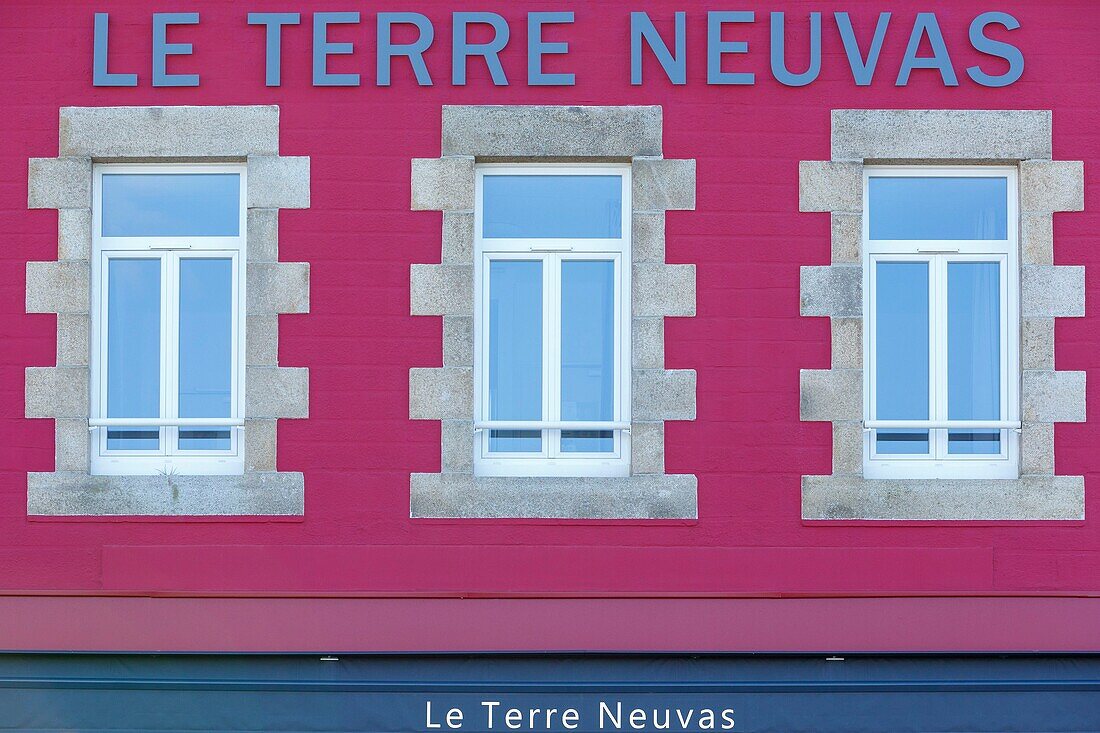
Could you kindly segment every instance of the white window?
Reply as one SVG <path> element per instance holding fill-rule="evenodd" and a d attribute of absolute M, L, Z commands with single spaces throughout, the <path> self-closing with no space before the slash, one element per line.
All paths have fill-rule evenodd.
<path fill-rule="evenodd" d="M 1019 381 L 1018 350 L 1017 181 L 1015 168 L 868 167 L 865 174 L 864 250 L 865 296 L 865 478 L 1018 478 Z"/>
<path fill-rule="evenodd" d="M 245 170 L 243 165 L 107 165 L 95 167 L 93 201 L 91 400 L 91 473 L 101 475 L 204 474 L 219 475 L 244 473 L 243 413 L 245 214 Z"/>
<path fill-rule="evenodd" d="M 488 476 L 622 476 L 629 475 L 630 367 L 630 166 L 584 165 L 480 165 L 477 172 L 475 258 L 475 385 L 475 473 Z"/>

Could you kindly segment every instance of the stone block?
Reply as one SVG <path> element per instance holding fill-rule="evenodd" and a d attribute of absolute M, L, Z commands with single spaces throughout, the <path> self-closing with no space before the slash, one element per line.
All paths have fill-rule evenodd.
<path fill-rule="evenodd" d="M 309 377 L 307 368 L 247 366 L 246 370 L 246 418 L 307 418 L 309 414 Z"/>
<path fill-rule="evenodd" d="M 1051 158 L 1052 150 L 1051 111 L 1009 110 L 925 110 L 859 109 L 833 109 L 832 114 L 831 157 L 836 160 L 933 161 L 1006 161 Z"/>
<path fill-rule="evenodd" d="M 1022 418 L 1024 422 L 1054 423 L 1059 422 L 1084 422 L 1086 418 L 1086 373 L 1082 371 L 1046 371 L 1024 370 L 1022 380 Z"/>
<path fill-rule="evenodd" d="M 411 210 L 471 211 L 474 207 L 475 175 L 474 159 L 470 157 L 446 157 L 435 159 L 413 159 L 411 178 Z"/>
<path fill-rule="evenodd" d="M 826 161 L 799 161 L 799 212 L 832 212 L 861 213 L 863 205 L 863 166 L 857 163 Z"/>
<path fill-rule="evenodd" d="M 633 268 L 632 307 L 634 317 L 659 316 L 694 316 L 696 299 L 696 270 L 694 264 L 681 264 L 673 265 L 653 263 L 634 263 Z"/>
<path fill-rule="evenodd" d="M 410 270 L 410 309 L 412 315 L 457 315 L 468 316 L 473 313 L 473 266 L 452 264 L 413 264 Z"/>
<path fill-rule="evenodd" d="M 256 471 L 265 472 L 277 471 L 277 421 L 273 419 L 265 420 L 246 420 L 244 432 L 246 469 L 250 472 Z"/>
<path fill-rule="evenodd" d="M 56 209 L 91 209 L 92 169 L 91 159 L 86 157 L 61 157 L 59 158 L 31 158 L 28 162 L 28 208 L 33 209 L 51 208 Z"/>
<path fill-rule="evenodd" d="M 468 368 L 411 368 L 409 376 L 410 420 L 473 420 L 473 384 L 472 369 Z"/>
<path fill-rule="evenodd" d="M 632 382 L 633 419 L 642 422 L 669 420 L 694 420 L 696 415 L 696 373 L 692 370 L 634 370 Z"/>
<path fill-rule="evenodd" d="M 60 209 L 58 213 L 58 260 L 90 260 L 92 219 L 90 209 L 82 208 L 72 208 L 70 209 Z"/>
<path fill-rule="evenodd" d="M 90 435 L 87 419 L 55 419 L 55 471 L 74 471 L 88 473 L 90 464 Z"/>
<path fill-rule="evenodd" d="M 665 431 L 663 422 L 634 422 L 630 433 L 631 449 L 631 475 L 664 474 L 665 470 L 665 462 L 664 439 Z"/>
<path fill-rule="evenodd" d="M 641 475 L 617 478 L 536 478 L 476 477 L 466 474 L 412 474 L 410 484 L 411 496 L 410 515 L 415 518 L 477 518 L 624 519 L 697 519 L 697 479 L 690 475 Z"/>
<path fill-rule="evenodd" d="M 251 315 L 246 318 L 246 365 L 251 366 L 276 366 L 278 362 L 279 338 L 279 320 L 277 315 L 269 314 L 265 315 Z"/>
<path fill-rule="evenodd" d="M 863 299 L 863 268 L 858 265 L 832 265 L 830 266 L 803 266 L 800 270 L 800 311 L 803 316 L 826 316 L 840 318 L 861 318 Z"/>
<path fill-rule="evenodd" d="M 272 262 L 268 263 L 252 262 L 246 267 L 247 279 L 247 311 L 249 315 L 272 315 L 282 313 L 308 313 L 310 305 L 310 264 L 305 262 Z"/>
<path fill-rule="evenodd" d="M 640 318 L 634 317 L 632 321 L 632 369 L 664 369 L 664 320 L 660 317 L 650 317 Z"/>
<path fill-rule="evenodd" d="M 635 212 L 657 212 L 669 210 L 694 210 L 696 198 L 696 161 L 691 159 L 634 158 L 632 165 L 632 204 Z"/>
<path fill-rule="evenodd" d="M 1055 327 L 1053 318 L 1024 318 L 1022 322 L 1021 365 L 1023 370 L 1053 370 L 1055 366 L 1055 342 L 1054 335 Z"/>
<path fill-rule="evenodd" d="M 831 365 L 833 369 L 863 369 L 863 320 L 859 318 L 832 318 L 831 323 L 831 352 L 832 358 Z"/>
<path fill-rule="evenodd" d="M 474 213 L 465 211 L 443 211 L 442 262 L 448 264 L 471 264 L 473 260 L 474 238 Z"/>
<path fill-rule="evenodd" d="M 1020 165 L 1019 185 L 1020 189 L 1021 212 L 1040 213 L 1082 211 L 1084 207 L 1084 186 L 1083 163 L 1078 161 L 1025 160 Z"/>
<path fill-rule="evenodd" d="M 662 109 L 658 106 L 600 107 L 596 106 L 533 106 L 517 105 L 453 106 L 445 105 L 443 109 L 442 152 L 444 156 L 462 155 L 489 158 L 557 157 L 562 158 L 660 156 L 662 147 Z"/>
<path fill-rule="evenodd" d="M 86 420 L 89 415 L 89 370 L 85 367 L 27 367 L 25 371 L 25 418 L 82 418 Z"/>
<path fill-rule="evenodd" d="M 476 438 L 471 421 L 467 420 L 444 420 L 441 424 L 441 468 L 443 473 L 472 474 L 473 468 L 474 442 Z"/>
<path fill-rule="evenodd" d="M 90 305 L 89 285 L 90 277 L 90 269 L 88 261 L 81 260 L 61 261 L 26 262 L 26 288 L 25 305 L 27 313 L 63 313 L 88 314 Z"/>
<path fill-rule="evenodd" d="M 863 382 L 861 369 L 834 369 L 832 370 L 802 370 L 800 374 L 800 419 L 804 421 L 852 421 L 863 420 Z"/>
<path fill-rule="evenodd" d="M 278 239 L 279 231 L 279 211 L 275 208 L 253 208 L 247 210 L 247 255 L 249 262 L 277 262 L 279 255 Z"/>
<path fill-rule="evenodd" d="M 253 155 L 247 158 L 248 178 L 248 208 L 275 208 L 304 209 L 310 206 L 310 157 L 260 156 Z"/>
<path fill-rule="evenodd" d="M 662 211 L 657 212 L 634 212 L 632 219 L 632 258 L 635 263 L 644 262 L 652 262 L 661 263 L 665 262 L 666 222 L 666 214 Z"/>
<path fill-rule="evenodd" d="M 279 130 L 279 108 L 274 105 L 259 106 L 66 107 L 60 109 L 60 155 L 82 156 L 100 159 L 137 159 L 236 158 L 252 155 L 274 156 L 278 154 Z"/>
<path fill-rule="evenodd" d="M 1085 315 L 1085 279 L 1084 266 L 1059 266 L 1029 265 L 1021 268 L 1021 311 L 1024 318 L 1080 317 Z"/>
<path fill-rule="evenodd" d="M 90 354 L 89 344 L 90 334 L 90 318 L 88 314 L 75 314 L 61 313 L 57 317 L 56 365 L 63 366 L 88 367 Z"/>
<path fill-rule="evenodd" d="M 856 264 L 862 266 L 862 214 L 835 212 L 831 216 L 831 260 L 833 264 Z"/>
<path fill-rule="evenodd" d="M 973 479 L 893 480 L 864 480 L 855 476 L 803 476 L 802 481 L 802 515 L 804 520 L 992 521 L 1005 520 L 1033 521 L 1048 520 L 1081 521 L 1084 517 L 1084 485 L 1082 477 L 1058 476 L 1028 476 L 1020 479 L 990 480 Z"/>
<path fill-rule="evenodd" d="M 159 475 L 155 476 L 91 476 L 82 472 L 29 473 L 27 511 L 31 516 L 301 516 L 304 512 L 304 480 L 302 473 L 249 472 L 235 476 Z"/>
<path fill-rule="evenodd" d="M 447 367 L 473 367 L 474 337 L 474 325 L 472 316 L 466 316 L 448 315 L 443 318 L 443 364 Z"/>

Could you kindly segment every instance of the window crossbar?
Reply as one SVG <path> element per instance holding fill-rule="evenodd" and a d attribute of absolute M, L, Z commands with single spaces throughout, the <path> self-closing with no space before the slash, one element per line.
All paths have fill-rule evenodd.
<path fill-rule="evenodd" d="M 94 418 L 87 421 L 90 430 L 106 427 L 244 427 L 245 421 L 240 418 Z"/>
<path fill-rule="evenodd" d="M 484 430 L 556 430 L 579 431 L 596 431 L 619 430 L 629 431 L 631 426 L 630 422 L 612 421 L 479 421 L 474 423 L 474 432 Z"/>
<path fill-rule="evenodd" d="M 991 430 L 995 429 L 1000 430 L 1008 429 L 1020 430 L 1022 426 L 1020 421 L 996 420 L 867 420 L 863 422 L 864 430 L 907 429 Z"/>

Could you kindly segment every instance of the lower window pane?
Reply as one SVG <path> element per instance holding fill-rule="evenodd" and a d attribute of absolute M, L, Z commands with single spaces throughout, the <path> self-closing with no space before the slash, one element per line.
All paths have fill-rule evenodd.
<path fill-rule="evenodd" d="M 157 450 L 159 446 L 159 429 L 113 429 L 108 430 L 107 435 L 108 449 L 113 450 L 135 451 L 140 450 Z"/>
<path fill-rule="evenodd" d="M 615 366 L 614 361 L 615 333 L 615 267 L 613 261 L 595 261 L 576 260 L 562 262 L 561 282 L 561 418 L 565 421 L 609 421 L 614 419 Z M 613 432 L 609 431 L 563 431 L 561 437 L 561 452 L 566 453 L 579 452 L 583 453 L 612 452 L 614 448 Z"/>
<path fill-rule="evenodd" d="M 161 294 L 161 263 L 160 259 L 112 258 L 107 263 L 107 395 L 106 416 L 110 418 L 160 418 Z M 160 431 L 156 429 L 124 429 L 108 429 L 107 446 L 108 450 L 156 451 L 160 449 Z"/>
<path fill-rule="evenodd" d="M 210 451 L 215 450 L 231 450 L 231 435 L 229 429 L 221 428 L 180 428 L 179 433 L 179 450 L 186 450 Z"/>
<path fill-rule="evenodd" d="M 581 453 L 612 452 L 614 448 L 614 431 L 561 431 L 561 452 L 566 453 Z"/>
<path fill-rule="evenodd" d="M 543 262 L 524 260 L 490 262 L 489 313 L 489 419 L 501 421 L 535 421 L 543 419 L 542 350 L 543 332 Z M 492 430 L 489 436 L 489 451 L 508 453 L 537 453 L 543 450 L 543 433 L 539 431 Z"/>
<path fill-rule="evenodd" d="M 999 262 L 950 262 L 948 266 L 948 417 L 953 420 L 996 420 L 1001 418 L 1000 267 Z M 1001 448 L 999 431 L 954 431 L 949 434 L 948 449 L 951 454 L 998 454 Z"/>
<path fill-rule="evenodd" d="M 876 264 L 875 336 L 876 340 L 876 418 L 880 420 L 927 420 L 929 416 L 929 266 L 927 262 L 905 262 L 881 261 Z M 878 430 L 876 436 L 876 449 L 879 454 L 927 454 L 929 450 L 928 432 L 917 430 Z"/>
<path fill-rule="evenodd" d="M 876 451 L 880 454 L 894 454 L 903 455 L 907 454 L 922 455 L 929 453 L 929 431 L 892 429 L 890 430 L 877 430 L 876 435 Z"/>
<path fill-rule="evenodd" d="M 993 431 L 949 431 L 948 438 L 949 453 L 953 454 L 996 455 L 1001 453 L 1001 431 Z"/>
<path fill-rule="evenodd" d="M 227 418 L 232 416 L 232 357 L 233 347 L 232 260 L 228 258 L 181 258 L 179 267 L 180 287 L 179 302 L 179 417 L 184 418 Z M 180 428 L 178 445 L 180 450 L 225 451 L 231 448 L 230 430 L 223 428 L 199 428 Z"/>

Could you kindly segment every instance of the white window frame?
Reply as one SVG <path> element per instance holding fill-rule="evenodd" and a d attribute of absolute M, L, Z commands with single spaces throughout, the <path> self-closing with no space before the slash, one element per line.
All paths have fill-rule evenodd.
<path fill-rule="evenodd" d="M 523 164 L 495 163 L 478 165 L 476 173 L 474 260 L 475 282 L 474 315 L 475 349 L 474 369 L 475 403 L 474 474 L 480 476 L 544 477 L 609 477 L 630 475 L 631 335 L 631 233 L 632 213 L 630 164 Z M 569 425 L 560 421 L 560 376 L 560 263 L 564 260 L 614 260 L 616 269 L 615 351 L 614 448 L 609 454 L 557 454 L 562 427 L 544 428 L 542 454 L 490 453 L 489 434 L 493 423 L 489 423 L 488 342 L 487 326 L 489 261 L 495 259 L 535 259 L 543 261 L 544 304 L 543 311 L 543 416 L 546 425 Z M 483 185 L 486 174 L 523 175 L 613 175 L 622 177 L 622 227 L 619 239 L 483 238 Z"/>
<path fill-rule="evenodd" d="M 863 253 L 865 331 L 864 335 L 864 477 L 870 479 L 1012 479 L 1019 478 L 1020 372 L 1020 339 L 1018 233 L 1018 168 L 999 166 L 869 166 L 864 168 Z M 876 453 L 876 426 L 884 426 L 876 418 L 876 263 L 882 261 L 920 261 L 929 263 L 930 343 L 929 424 L 945 426 L 947 410 L 947 338 L 946 277 L 948 261 L 991 261 L 995 259 L 1001 263 L 1001 417 L 996 426 L 1001 428 L 1001 453 L 997 455 L 962 454 L 951 456 L 947 451 L 948 427 L 931 427 L 929 455 L 890 455 L 886 458 Z M 873 177 L 1007 177 L 1007 240 L 870 240 L 869 180 Z M 958 428 L 968 427 L 954 420 Z M 922 428 L 923 423 L 907 427 Z"/>
<path fill-rule="evenodd" d="M 247 222 L 246 215 L 247 185 L 245 164 L 96 164 L 93 171 L 91 286 L 92 294 L 90 382 L 90 471 L 92 475 L 243 475 L 245 465 L 243 431 L 245 383 L 246 243 Z M 107 389 L 107 261 L 117 258 L 147 258 L 161 261 L 161 417 L 148 427 L 159 429 L 161 448 L 159 452 L 107 450 L 107 429 L 104 425 Z M 183 258 L 230 258 L 232 262 L 233 302 L 232 399 L 231 417 L 212 423 L 229 428 L 231 449 L 224 451 L 182 451 L 178 449 L 178 364 L 178 313 L 178 265 Z M 102 176 L 106 174 L 236 174 L 240 176 L 239 223 L 238 236 L 108 237 L 102 236 Z M 193 420 L 190 425 L 211 425 L 212 421 Z"/>

